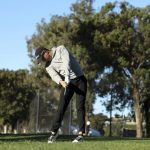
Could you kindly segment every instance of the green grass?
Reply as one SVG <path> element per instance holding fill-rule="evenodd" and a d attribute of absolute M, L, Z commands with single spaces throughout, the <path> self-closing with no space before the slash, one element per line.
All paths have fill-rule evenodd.
<path fill-rule="evenodd" d="M 9 136 L 0 135 L 0 150 L 149 150 L 150 148 L 150 139 L 140 139 L 140 140 L 133 138 L 107 138 L 102 137 L 98 138 L 90 137 L 86 137 L 84 142 L 80 143 L 71 143 L 71 139 L 73 139 L 73 137 L 67 136 L 60 136 L 56 143 L 50 144 L 47 143 L 47 141 L 48 135 L 24 135 L 20 136 L 15 135 Z"/>

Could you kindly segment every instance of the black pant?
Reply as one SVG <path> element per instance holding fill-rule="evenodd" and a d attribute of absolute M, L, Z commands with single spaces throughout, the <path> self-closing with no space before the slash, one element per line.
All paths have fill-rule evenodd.
<path fill-rule="evenodd" d="M 82 76 L 72 80 L 71 81 L 67 88 L 63 88 L 61 89 L 60 100 L 59 104 L 58 111 L 55 118 L 51 129 L 53 132 L 57 132 L 60 126 L 63 119 L 64 114 L 71 99 L 74 93 L 76 93 L 76 101 L 77 117 L 79 128 L 79 132 L 81 132 L 85 133 L 85 103 L 87 88 L 87 81 L 85 77 L 86 76 Z"/>

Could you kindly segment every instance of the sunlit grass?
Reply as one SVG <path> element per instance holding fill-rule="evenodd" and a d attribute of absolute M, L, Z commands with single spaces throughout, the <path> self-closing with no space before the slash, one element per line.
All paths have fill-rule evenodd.
<path fill-rule="evenodd" d="M 150 148 L 150 139 L 143 139 L 139 140 L 134 138 L 112 138 L 102 137 L 98 138 L 86 137 L 83 143 L 71 143 L 71 141 L 73 137 L 69 136 L 60 136 L 56 143 L 50 144 L 47 143 L 47 139 L 48 135 L 29 135 L 27 136 L 0 136 L 0 150 L 80 150 L 78 149 L 83 150 L 149 150 Z"/>

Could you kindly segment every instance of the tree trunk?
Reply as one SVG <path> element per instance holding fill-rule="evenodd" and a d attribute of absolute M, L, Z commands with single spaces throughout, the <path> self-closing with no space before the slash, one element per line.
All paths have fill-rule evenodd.
<path fill-rule="evenodd" d="M 140 95 L 138 90 L 137 85 L 134 79 L 133 82 L 133 93 L 134 107 L 135 112 L 136 126 L 136 137 L 138 138 L 142 138 L 143 135 L 142 130 L 142 116 L 140 104 Z"/>

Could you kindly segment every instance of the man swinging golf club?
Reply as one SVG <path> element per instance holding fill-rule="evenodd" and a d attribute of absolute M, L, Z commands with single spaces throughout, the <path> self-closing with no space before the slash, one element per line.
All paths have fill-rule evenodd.
<path fill-rule="evenodd" d="M 79 64 L 76 60 L 74 56 L 62 45 L 57 47 L 53 47 L 52 49 L 48 49 L 43 47 L 37 48 L 35 52 L 35 56 L 39 64 L 40 63 L 45 63 L 45 66 L 46 70 L 52 79 L 54 81 L 58 84 L 62 86 L 61 92 L 60 95 L 60 100 L 58 110 L 56 115 L 51 129 L 50 136 L 48 139 L 48 143 L 53 143 L 56 139 L 58 134 L 57 133 L 58 129 L 60 128 L 63 117 L 69 103 L 74 93 L 76 93 L 76 101 L 77 117 L 79 129 L 78 135 L 72 142 L 74 143 L 79 142 L 83 140 L 83 135 L 85 132 L 85 104 L 87 88 L 87 81 L 81 68 Z"/>

